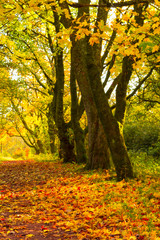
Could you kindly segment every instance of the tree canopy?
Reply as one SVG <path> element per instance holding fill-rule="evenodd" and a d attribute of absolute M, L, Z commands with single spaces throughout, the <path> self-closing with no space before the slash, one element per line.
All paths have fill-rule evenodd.
<path fill-rule="evenodd" d="M 159 0 L 111 1 L 101 0 L 97 1 L 83 0 L 76 2 L 62 0 L 58 1 L 38 0 L 23 1 L 8 0 L 7 2 L 2 0 L 0 4 L 0 56 L 1 78 L 0 85 L 1 91 L 0 96 L 1 100 L 1 134 L 5 132 L 12 135 L 21 137 L 28 146 L 33 148 L 37 154 L 48 152 L 54 154 L 58 151 L 64 162 L 71 162 L 86 163 L 86 168 L 90 169 L 101 168 L 108 168 L 113 164 L 115 168 L 118 180 L 134 177 L 132 164 L 128 154 L 123 134 L 123 130 L 128 102 L 136 96 L 143 101 L 153 103 L 159 102 L 155 96 L 159 96 L 159 87 L 158 83 L 160 64 L 160 20 L 160 4 Z"/>

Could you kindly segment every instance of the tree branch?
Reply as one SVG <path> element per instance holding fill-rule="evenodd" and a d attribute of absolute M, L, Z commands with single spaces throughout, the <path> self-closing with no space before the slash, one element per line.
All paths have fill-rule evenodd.
<path fill-rule="evenodd" d="M 118 82 L 122 75 L 122 73 L 120 73 L 114 80 L 106 93 L 107 98 L 109 99 L 113 91 L 118 83 Z"/>
<path fill-rule="evenodd" d="M 107 83 L 110 76 L 110 71 L 113 66 L 115 61 L 116 56 L 115 53 L 112 57 L 111 62 L 110 60 L 110 64 L 106 75 L 105 81 L 103 83 L 103 87 L 105 87 Z"/>
<path fill-rule="evenodd" d="M 151 0 L 144 0 L 136 1 L 132 0 L 134 1 L 119 2 L 115 3 L 107 2 L 107 0 L 105 4 L 84 4 L 69 2 L 68 0 L 68 5 L 74 8 L 92 7 L 100 7 L 115 8 L 119 7 L 130 6 L 142 3 L 143 4 L 153 3 L 155 1 Z"/>
<path fill-rule="evenodd" d="M 132 92 L 132 93 L 127 96 L 126 99 L 127 100 L 131 98 L 131 97 L 135 95 L 135 94 L 142 85 L 147 79 L 149 76 L 150 78 L 150 76 L 155 68 L 156 67 L 152 67 L 148 74 L 142 79 L 144 80 L 141 80 L 141 81 L 138 85 Z M 116 106 L 116 105 L 115 103 L 113 106 L 111 106 L 112 111 Z"/>
<path fill-rule="evenodd" d="M 154 100 L 142 98 L 139 97 L 139 99 L 145 102 L 153 103 L 157 103 L 160 104 L 160 101 L 156 100 Z"/>
<path fill-rule="evenodd" d="M 101 63 L 103 67 L 104 62 L 108 55 L 113 43 L 116 36 L 116 31 L 114 30 L 108 44 L 103 55 L 101 59 Z"/>
<path fill-rule="evenodd" d="M 40 78 L 37 73 L 36 73 L 29 67 L 24 63 L 21 61 L 21 64 L 33 75 L 40 86 L 44 89 L 46 89 L 46 86 L 41 82 Z"/>
<path fill-rule="evenodd" d="M 149 72 L 140 82 L 137 86 L 132 92 L 132 93 L 128 95 L 126 99 L 128 100 L 129 99 L 133 96 L 135 95 L 135 94 L 142 85 L 148 78 L 148 76 L 149 78 L 152 73 L 155 67 L 152 67 Z"/>

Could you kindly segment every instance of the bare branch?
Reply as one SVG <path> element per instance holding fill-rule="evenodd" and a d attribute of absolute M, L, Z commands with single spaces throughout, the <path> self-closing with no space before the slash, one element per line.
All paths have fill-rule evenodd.
<path fill-rule="evenodd" d="M 104 53 L 102 57 L 101 62 L 101 63 L 103 67 L 104 62 L 108 55 L 113 43 L 116 36 L 116 31 L 114 30 L 108 44 Z"/>
<path fill-rule="evenodd" d="M 110 70 L 111 70 L 113 66 L 115 61 L 116 56 L 115 53 L 112 57 L 112 61 L 111 59 L 110 63 L 107 73 L 105 80 L 103 83 L 103 87 L 105 87 L 107 83 L 110 76 Z"/>
<path fill-rule="evenodd" d="M 128 95 L 126 99 L 128 100 L 129 99 L 133 96 L 135 95 L 135 94 L 142 85 L 148 78 L 149 77 L 150 77 L 155 67 L 152 67 L 148 74 L 143 78 L 137 86 L 132 92 L 132 93 Z"/>
<path fill-rule="evenodd" d="M 139 99 L 145 102 L 154 103 L 160 104 L 160 101 L 156 100 L 154 100 L 142 98 L 139 97 Z"/>
<path fill-rule="evenodd" d="M 122 73 L 120 73 L 114 80 L 106 93 L 107 98 L 109 99 L 113 91 L 118 83 L 118 82 L 122 75 Z"/>
<path fill-rule="evenodd" d="M 127 96 L 126 98 L 127 100 L 131 98 L 131 97 L 135 95 L 135 94 L 142 85 L 148 78 L 148 76 L 149 78 L 155 68 L 154 66 L 153 69 L 152 67 L 148 74 L 144 77 L 138 85 L 132 92 L 132 93 Z M 115 109 L 116 108 L 116 104 L 115 103 L 112 107 L 111 105 L 111 109 Z"/>

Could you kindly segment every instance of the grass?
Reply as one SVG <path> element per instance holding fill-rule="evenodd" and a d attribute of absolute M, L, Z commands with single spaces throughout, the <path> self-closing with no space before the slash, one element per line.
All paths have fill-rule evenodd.
<path fill-rule="evenodd" d="M 157 159 L 152 156 L 147 155 L 147 153 L 145 152 L 140 152 L 136 153 L 134 152 L 130 152 L 130 157 L 133 165 L 134 171 L 137 177 L 139 178 L 143 178 L 149 176 L 155 177 L 159 177 L 160 171 L 160 159 Z"/>

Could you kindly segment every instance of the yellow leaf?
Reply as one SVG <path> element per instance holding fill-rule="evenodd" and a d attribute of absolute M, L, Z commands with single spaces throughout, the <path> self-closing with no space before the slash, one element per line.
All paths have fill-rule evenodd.
<path fill-rule="evenodd" d="M 160 1 L 158 0 L 156 0 L 154 1 L 155 5 L 156 5 L 160 6 Z"/>
<path fill-rule="evenodd" d="M 153 196 L 156 198 L 160 198 L 160 192 L 156 192 L 158 193 L 154 193 Z"/>
<path fill-rule="evenodd" d="M 99 42 L 99 41 L 98 37 L 91 37 L 89 40 L 90 45 L 93 46 L 95 42 L 97 45 Z"/>
<path fill-rule="evenodd" d="M 68 9 L 64 9 L 63 11 L 65 15 L 66 18 L 70 19 L 71 17 L 70 13 L 69 13 Z"/>
<path fill-rule="evenodd" d="M 83 32 L 87 37 L 90 33 L 90 32 L 86 27 L 84 30 L 83 28 Z"/>
<path fill-rule="evenodd" d="M 47 229 L 43 230 L 44 233 L 49 232 L 49 231 L 50 230 Z"/>
<path fill-rule="evenodd" d="M 157 45 L 153 47 L 152 52 L 152 53 L 158 51 L 159 50 L 159 46 Z"/>
<path fill-rule="evenodd" d="M 34 236 L 33 234 L 28 234 L 27 236 L 26 234 L 26 239 L 30 238 Z"/>
<path fill-rule="evenodd" d="M 104 21 L 102 19 L 98 24 L 99 29 L 103 31 L 104 27 Z"/>
<path fill-rule="evenodd" d="M 131 18 L 130 15 L 126 14 L 128 15 L 124 15 L 123 18 L 124 21 L 127 21 Z"/>
<path fill-rule="evenodd" d="M 135 240 L 138 239 L 134 236 L 132 236 L 128 239 L 131 240 Z"/>
<path fill-rule="evenodd" d="M 160 30 L 160 27 L 159 27 L 154 30 L 154 34 L 159 34 Z"/>

